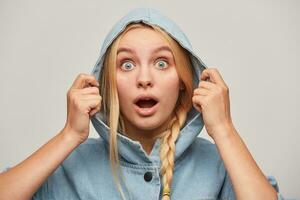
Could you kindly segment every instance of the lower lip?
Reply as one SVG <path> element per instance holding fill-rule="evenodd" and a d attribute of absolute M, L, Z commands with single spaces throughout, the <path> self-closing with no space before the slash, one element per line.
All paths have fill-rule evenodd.
<path fill-rule="evenodd" d="M 134 103 L 134 107 L 137 113 L 142 116 L 145 117 L 153 115 L 157 110 L 158 108 L 158 103 L 159 105 L 158 101 L 155 105 L 150 108 L 142 108 L 138 106 L 135 104 Z"/>

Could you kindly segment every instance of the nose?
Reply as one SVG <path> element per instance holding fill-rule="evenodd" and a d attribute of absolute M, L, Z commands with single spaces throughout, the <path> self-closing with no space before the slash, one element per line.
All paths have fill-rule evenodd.
<path fill-rule="evenodd" d="M 138 72 L 137 83 L 137 87 L 139 88 L 143 87 L 142 88 L 152 87 L 153 86 L 153 82 L 150 70 L 148 66 L 144 66 L 146 67 L 141 67 L 139 73 Z"/>

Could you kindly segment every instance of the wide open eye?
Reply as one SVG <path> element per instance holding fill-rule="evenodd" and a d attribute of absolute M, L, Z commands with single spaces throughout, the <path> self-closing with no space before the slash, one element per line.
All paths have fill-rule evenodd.
<path fill-rule="evenodd" d="M 167 67 L 168 63 L 167 61 L 163 60 L 159 60 L 157 63 L 157 67 L 161 69 L 163 69 Z"/>
<path fill-rule="evenodd" d="M 124 62 L 123 62 L 121 66 L 121 68 L 127 71 L 132 70 L 134 65 L 130 62 L 128 61 Z"/>

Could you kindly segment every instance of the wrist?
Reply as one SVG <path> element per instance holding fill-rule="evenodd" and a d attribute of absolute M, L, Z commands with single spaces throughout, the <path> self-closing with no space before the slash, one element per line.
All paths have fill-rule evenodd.
<path fill-rule="evenodd" d="M 74 144 L 72 145 L 77 146 L 81 144 L 82 142 L 82 140 L 78 137 L 77 136 L 78 134 L 76 133 L 71 129 L 66 126 L 65 126 L 60 133 L 62 140 L 69 144 Z"/>
<path fill-rule="evenodd" d="M 210 135 L 213 139 L 215 141 L 221 140 L 225 138 L 229 137 L 234 134 L 235 134 L 236 131 L 234 126 L 233 123 L 223 123 L 225 124 L 221 124 L 215 127 L 210 130 Z"/>

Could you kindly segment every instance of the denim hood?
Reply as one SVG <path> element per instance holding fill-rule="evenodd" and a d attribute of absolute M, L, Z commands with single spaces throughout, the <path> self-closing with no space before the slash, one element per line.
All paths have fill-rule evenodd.
<path fill-rule="evenodd" d="M 191 44 L 186 36 L 179 26 L 174 23 L 174 22 L 159 11 L 152 8 L 136 8 L 128 13 L 117 22 L 108 33 L 102 45 L 99 57 L 91 73 L 98 81 L 102 70 L 105 56 L 108 48 L 119 34 L 125 29 L 128 24 L 135 22 L 143 22 L 147 24 L 152 24 L 157 25 L 164 30 L 184 48 L 188 51 L 193 70 L 193 76 L 194 88 L 198 87 L 200 73 L 206 68 L 205 64 L 202 61 L 195 53 L 192 48 Z M 120 156 L 128 162 L 136 164 L 139 163 L 160 163 L 159 152 L 160 139 L 157 139 L 153 147 L 151 154 L 149 155 L 145 152 L 140 143 L 129 138 L 118 132 L 118 147 Z M 202 115 L 193 106 L 189 112 L 188 112 L 186 121 L 180 131 L 180 134 L 176 142 L 175 162 L 179 158 L 182 153 L 191 145 L 204 126 Z M 104 141 L 106 145 L 109 145 L 109 128 L 104 117 L 99 112 L 91 118 L 93 126 Z"/>

